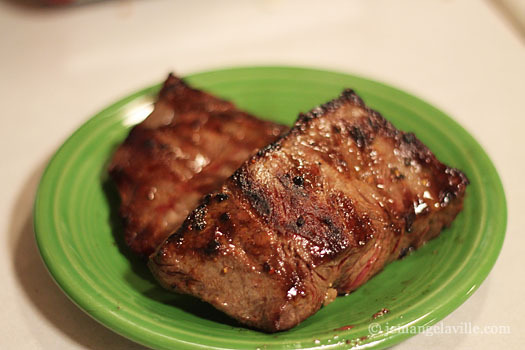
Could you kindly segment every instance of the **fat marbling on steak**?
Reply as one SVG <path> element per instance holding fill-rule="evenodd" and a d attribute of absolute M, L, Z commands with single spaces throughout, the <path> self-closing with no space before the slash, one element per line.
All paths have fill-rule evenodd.
<path fill-rule="evenodd" d="M 361 286 L 387 264 L 439 234 L 440 230 L 451 223 L 462 207 L 467 179 L 463 173 L 439 162 L 428 148 L 412 134 L 399 131 L 378 113 L 368 108 L 352 90 L 345 90 L 340 97 L 300 116 L 290 131 L 246 161 L 224 184 L 221 189 L 205 197 L 202 203 L 150 258 L 150 269 L 162 285 L 178 292 L 191 294 L 211 304 L 244 324 L 270 332 L 289 329 L 314 313 L 338 294 L 346 294 Z"/>
<path fill-rule="evenodd" d="M 125 241 L 134 253 L 146 257 L 153 252 L 173 231 L 177 229 L 186 217 L 198 204 L 203 195 L 219 188 L 222 184 L 247 158 L 261 147 L 273 141 L 288 128 L 266 121 L 260 120 L 238 109 L 231 103 L 190 87 L 182 80 L 170 74 L 164 83 L 153 111 L 144 121 L 133 128 L 124 142 L 116 151 L 109 167 L 109 172 L 117 187 L 121 200 L 120 214 L 123 218 Z"/>

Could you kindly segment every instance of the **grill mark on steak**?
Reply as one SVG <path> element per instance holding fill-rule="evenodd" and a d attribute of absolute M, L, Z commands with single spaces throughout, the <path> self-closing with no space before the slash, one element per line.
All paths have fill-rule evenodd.
<path fill-rule="evenodd" d="M 449 225 L 460 210 L 468 181 L 464 174 L 441 163 L 414 135 L 401 132 L 378 113 L 366 107 L 361 99 L 351 90 L 345 90 L 340 97 L 300 116 L 292 129 L 249 159 L 226 181 L 218 192 L 227 194 L 228 199 L 220 202 L 211 200 L 206 205 L 206 227 L 201 231 L 189 230 L 198 213 L 194 211 L 175 235 L 167 240 L 151 258 L 149 266 L 160 283 L 169 288 L 195 295 L 247 325 L 271 332 L 291 328 L 318 310 L 323 304 L 325 295 L 334 289 L 341 295 L 353 291 L 382 269 L 385 264 L 399 257 L 437 235 L 443 227 Z M 213 242 L 219 243 L 210 255 L 204 249 Z M 188 285 L 180 274 L 198 282 Z M 225 222 L 221 217 L 226 211 L 230 218 Z M 403 178 L 398 175 L 399 169 L 403 169 Z"/>
<path fill-rule="evenodd" d="M 268 221 L 271 214 L 272 209 L 267 199 L 266 198 L 267 194 L 256 186 L 253 181 L 247 173 L 243 171 L 243 168 L 240 168 L 233 174 L 232 179 L 234 184 L 239 188 L 241 192 L 248 200 L 251 205 L 254 209 L 264 221 Z"/>
<path fill-rule="evenodd" d="M 120 214 L 123 219 L 125 241 L 133 252 L 146 258 L 179 226 L 192 209 L 196 207 L 204 194 L 214 191 L 253 153 L 273 140 L 288 128 L 267 121 L 263 121 L 239 110 L 231 103 L 190 87 L 182 80 L 170 74 L 160 91 L 154 110 L 143 122 L 133 127 L 123 144 L 116 150 L 109 168 L 109 172 L 119 192 L 121 199 Z M 194 221 L 194 230 L 204 230 L 206 221 Z"/>

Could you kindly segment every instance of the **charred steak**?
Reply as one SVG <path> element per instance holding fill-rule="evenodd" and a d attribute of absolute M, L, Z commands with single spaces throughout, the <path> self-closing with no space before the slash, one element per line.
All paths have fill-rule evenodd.
<path fill-rule="evenodd" d="M 239 110 L 231 103 L 190 87 L 177 77 L 170 75 L 163 85 L 153 112 L 144 121 L 133 128 L 124 142 L 116 151 L 109 168 L 109 173 L 116 184 L 121 198 L 120 213 L 124 220 L 125 241 L 134 253 L 147 257 L 177 228 L 205 194 L 218 189 L 231 174 L 252 154 L 261 147 L 273 141 L 288 128 L 267 121 L 263 121 Z"/>
<path fill-rule="evenodd" d="M 467 179 L 463 173 L 439 162 L 429 149 L 412 134 L 399 131 L 378 113 L 368 108 L 352 90 L 345 90 L 340 97 L 300 116 L 290 131 L 242 164 L 219 190 L 208 196 L 150 258 L 149 267 L 161 284 L 178 292 L 191 294 L 211 304 L 244 324 L 270 332 L 289 329 L 314 313 L 338 294 L 349 293 L 362 285 L 391 261 L 439 234 L 440 230 L 451 223 L 462 207 Z"/>

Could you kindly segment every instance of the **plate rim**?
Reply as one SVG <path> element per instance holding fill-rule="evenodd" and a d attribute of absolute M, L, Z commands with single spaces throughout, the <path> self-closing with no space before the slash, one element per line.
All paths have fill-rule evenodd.
<path fill-rule="evenodd" d="M 486 278 L 492 269 L 501 251 L 505 237 L 508 212 L 503 184 L 494 164 L 479 142 L 462 126 L 448 115 L 416 95 L 385 83 L 358 75 L 344 72 L 314 68 L 281 65 L 269 66 L 244 66 L 207 70 L 190 74 L 184 78 L 191 79 L 211 74 L 226 74 L 232 71 L 252 70 L 293 71 L 299 74 L 303 73 L 330 74 L 335 76 L 350 77 L 372 85 L 387 89 L 418 103 L 422 107 L 432 110 L 469 138 L 468 142 L 475 144 L 485 160 L 484 164 L 490 164 L 490 171 L 494 181 L 494 193 L 498 196 L 502 206 L 498 239 L 488 258 L 481 267 L 477 269 L 473 279 L 477 283 L 466 293 L 457 295 L 439 309 L 439 315 L 434 311 L 426 315 L 431 317 L 422 318 L 419 323 L 429 327 L 445 317 L 462 304 L 481 284 Z M 84 303 L 75 298 L 76 293 L 72 293 L 71 289 L 57 270 L 52 259 L 46 251 L 44 236 L 41 227 L 40 207 L 43 200 L 42 195 L 43 189 L 48 180 L 52 166 L 74 138 L 93 121 L 118 112 L 122 108 L 139 99 L 151 95 L 161 87 L 162 83 L 156 83 L 124 97 L 111 104 L 89 118 L 84 122 L 64 141 L 51 158 L 40 180 L 33 208 L 34 215 L 33 222 L 37 245 L 42 259 L 52 278 L 69 299 L 81 309 L 104 326 L 129 339 L 147 346 L 164 346 L 150 341 L 148 337 L 139 336 L 125 327 L 115 327 L 115 324 L 108 324 L 108 319 L 114 318 L 113 313 L 106 313 L 94 314 L 87 309 Z M 376 343 L 365 343 L 362 347 L 367 348 L 371 347 L 380 348 L 396 344 L 414 334 L 396 332 L 385 338 L 378 339 Z M 178 344 L 186 347 L 190 345 L 194 348 L 203 348 L 198 344 L 189 344 L 184 341 Z M 354 349 L 361 348 L 358 344 Z M 141 326 L 137 328 L 144 330 Z"/>

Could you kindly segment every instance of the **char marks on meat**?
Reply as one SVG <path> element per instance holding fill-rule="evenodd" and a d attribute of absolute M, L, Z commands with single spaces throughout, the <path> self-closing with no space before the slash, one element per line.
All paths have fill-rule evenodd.
<path fill-rule="evenodd" d="M 246 325 L 270 332 L 289 329 L 317 311 L 326 300 L 330 301 L 336 293 L 345 294 L 355 290 L 383 268 L 388 263 L 439 234 L 440 230 L 451 223 L 461 209 L 468 180 L 461 171 L 445 166 L 412 134 L 399 131 L 378 113 L 368 108 L 352 90 L 345 90 L 340 97 L 299 117 L 290 131 L 246 161 L 224 184 L 191 213 L 179 229 L 165 241 L 150 259 L 150 268 L 162 285 L 179 292 L 191 294 L 213 305 Z"/>
<path fill-rule="evenodd" d="M 267 121 L 263 121 L 239 110 L 231 103 L 190 87 L 177 77 L 170 75 L 163 85 L 153 111 L 144 121 L 133 128 L 124 142 L 116 151 L 109 168 L 110 174 L 117 186 L 121 199 L 120 213 L 124 222 L 125 241 L 134 253 L 147 257 L 172 233 L 177 229 L 186 217 L 198 204 L 202 196 L 219 188 L 230 175 L 252 154 L 261 147 L 275 140 L 287 128 Z"/>

